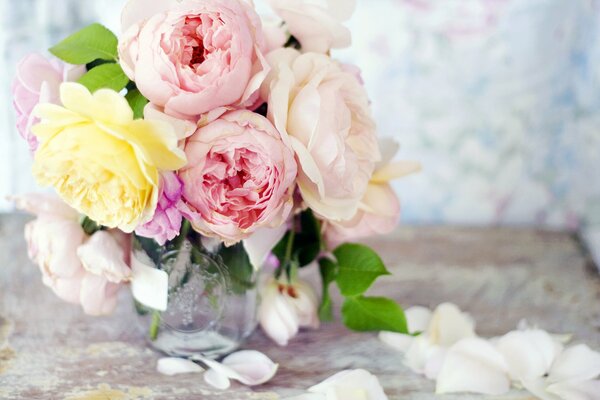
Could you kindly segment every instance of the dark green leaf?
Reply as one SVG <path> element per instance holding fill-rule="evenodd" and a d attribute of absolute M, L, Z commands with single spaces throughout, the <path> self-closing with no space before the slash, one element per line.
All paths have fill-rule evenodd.
<path fill-rule="evenodd" d="M 337 267 L 335 263 L 329 259 L 324 258 L 319 261 L 321 278 L 322 278 L 322 299 L 319 311 L 319 316 L 322 321 L 332 321 L 333 319 L 332 300 L 329 291 L 330 284 L 335 281 L 336 271 Z"/>
<path fill-rule="evenodd" d="M 90 63 L 98 59 L 105 60 L 117 60 L 118 56 L 117 45 L 118 47 L 118 39 L 112 32 L 105 27 L 97 23 L 88 26 L 68 37 L 55 46 L 50 49 L 51 53 L 62 60 L 71 64 L 78 65 Z"/>
<path fill-rule="evenodd" d="M 255 271 L 251 264 L 248 256 L 241 242 L 237 244 L 229 247 L 222 246 L 222 247 L 218 253 L 227 269 L 229 274 L 230 282 L 232 286 L 232 290 L 236 293 L 244 293 L 245 291 L 254 287 L 254 277 Z"/>
<path fill-rule="evenodd" d="M 342 310 L 343 320 L 346 326 L 351 329 L 357 331 L 387 331 L 408 334 L 407 322 L 403 311 L 401 307 L 391 299 L 379 297 L 360 297 L 347 298 L 343 305 Z"/>
<path fill-rule="evenodd" d="M 101 65 L 89 71 L 80 78 L 78 82 L 87 87 L 92 93 L 100 89 L 105 88 L 111 89 L 116 91 L 120 91 L 128 84 L 129 80 L 123 71 L 119 64 L 110 63 Z"/>
<path fill-rule="evenodd" d="M 134 118 L 139 119 L 143 118 L 144 114 L 144 109 L 146 105 L 150 102 L 140 93 L 138 89 L 134 89 L 127 92 L 126 98 L 131 107 L 134 112 Z"/>
<path fill-rule="evenodd" d="M 376 279 L 380 276 L 389 274 L 381 259 L 375 251 L 366 246 L 358 244 L 343 244 L 333 251 L 339 266 L 339 269 L 336 281 L 342 293 L 345 297 L 357 296 L 366 292 Z"/>

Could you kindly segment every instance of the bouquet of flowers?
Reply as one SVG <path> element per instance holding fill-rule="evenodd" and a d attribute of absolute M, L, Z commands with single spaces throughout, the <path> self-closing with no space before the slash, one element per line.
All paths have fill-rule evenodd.
<path fill-rule="evenodd" d="M 392 161 L 398 147 L 393 141 L 379 141 L 368 98 L 357 67 L 334 60 L 331 51 L 351 44 L 350 32 L 343 24 L 353 13 L 355 1 L 268 0 L 277 18 L 260 18 L 251 0 L 129 0 L 123 11 L 121 38 L 99 24 L 88 26 L 50 49 L 53 59 L 31 54 L 20 63 L 13 88 L 19 131 L 27 141 L 34 159 L 32 171 L 40 185 L 52 187 L 57 195 L 43 194 L 15 197 L 18 206 L 39 216 L 25 227 L 30 256 L 40 266 L 45 284 L 64 300 L 81 305 L 86 313 L 102 316 L 115 310 L 119 288 L 129 284 L 139 313 L 156 347 L 172 354 L 228 353 L 252 332 L 258 320 L 267 335 L 283 346 L 303 327 L 315 328 L 334 317 L 329 289 L 335 283 L 344 299 L 341 311 L 343 322 L 352 330 L 408 332 L 403 311 L 393 300 L 365 295 L 376 279 L 389 273 L 377 253 L 366 246 L 349 242 L 394 230 L 401 206 L 389 182 L 418 170 L 417 163 Z M 299 276 L 309 269 L 321 271 L 321 295 Z"/>

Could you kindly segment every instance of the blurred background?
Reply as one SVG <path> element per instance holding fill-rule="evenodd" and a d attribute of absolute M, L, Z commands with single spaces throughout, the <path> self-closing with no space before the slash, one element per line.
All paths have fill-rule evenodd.
<path fill-rule="evenodd" d="M 381 134 L 395 137 L 402 145 L 402 158 L 422 161 L 425 171 L 396 184 L 403 202 L 403 221 L 411 224 L 526 225 L 582 231 L 592 242 L 600 222 L 600 0 L 358 0 L 358 9 L 350 24 L 355 43 L 351 49 L 335 52 L 334 56 L 361 66 Z M 86 24 L 99 20 L 119 34 L 119 12 L 125 0 L 0 0 L 2 71 L 0 78 L 0 197 L 36 189 L 29 174 L 30 158 L 26 145 L 16 133 L 9 89 L 17 61 L 28 52 L 43 52 L 51 45 Z M 2 199 L 0 209 L 9 210 L 11 206 Z M 255 0 L 259 9 L 265 9 L 264 0 Z"/>

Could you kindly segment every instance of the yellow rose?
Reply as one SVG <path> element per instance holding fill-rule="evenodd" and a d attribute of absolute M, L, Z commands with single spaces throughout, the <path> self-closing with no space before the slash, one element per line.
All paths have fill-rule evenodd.
<path fill-rule="evenodd" d="M 39 104 L 33 112 L 42 121 L 31 129 L 41 144 L 35 155 L 33 174 L 41 185 L 54 187 L 60 196 L 71 206 L 102 225 L 131 232 L 139 225 L 147 222 L 153 217 L 158 199 L 159 170 L 177 170 L 186 164 L 185 154 L 177 146 L 177 137 L 171 125 L 165 121 L 153 120 L 134 120 L 133 112 L 125 99 L 115 91 L 103 89 L 91 94 L 84 86 L 74 83 L 63 83 L 60 88 L 61 99 L 63 107 L 51 104 Z"/>

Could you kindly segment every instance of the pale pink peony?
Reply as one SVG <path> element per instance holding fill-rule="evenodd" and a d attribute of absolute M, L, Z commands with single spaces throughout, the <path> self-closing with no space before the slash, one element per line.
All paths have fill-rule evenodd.
<path fill-rule="evenodd" d="M 272 279 L 261 290 L 262 299 L 258 313 L 259 322 L 265 334 L 280 346 L 286 346 L 291 338 L 296 336 L 300 328 L 307 328 L 318 329 L 320 324 L 318 313 L 319 300 L 316 294 L 309 284 L 299 279 L 292 284 Z"/>
<path fill-rule="evenodd" d="M 60 104 L 59 91 L 60 84 L 66 81 L 75 81 L 85 73 L 85 66 L 72 66 L 55 59 L 49 60 L 38 54 L 30 54 L 21 60 L 17 66 L 17 72 L 12 84 L 13 104 L 16 112 L 17 128 L 20 134 L 27 142 L 31 151 L 36 152 L 38 144 L 37 139 L 31 132 L 31 128 L 39 120 L 32 116 L 32 111 L 38 103 L 47 103 Z"/>
<path fill-rule="evenodd" d="M 403 177 L 420 170 L 420 164 L 408 161 L 391 161 L 400 147 L 392 140 L 381 140 L 380 146 L 384 159 L 378 164 L 364 196 L 354 217 L 345 221 L 325 221 L 325 236 L 329 247 L 333 248 L 342 243 L 376 235 L 388 234 L 396 228 L 400 217 L 400 202 L 389 181 Z"/>
<path fill-rule="evenodd" d="M 162 245 L 178 236 L 180 232 L 184 216 L 189 214 L 189 210 L 182 199 L 183 191 L 183 184 L 175 173 L 171 172 L 161 173 L 161 189 L 157 206 L 153 219 L 144 225 L 136 229 L 136 233 L 140 236 L 154 239 L 158 244 Z"/>
<path fill-rule="evenodd" d="M 191 219 L 195 229 L 205 235 L 222 239 L 228 246 L 248 237 L 260 228 L 281 226 L 286 220 L 292 208 L 292 194 L 297 173 L 297 167 L 292 150 L 284 144 L 280 135 L 266 118 L 249 111 L 234 111 L 201 128 L 188 140 L 185 150 L 188 160 L 188 165 L 179 171 L 179 175 L 184 184 L 184 200 L 196 215 Z"/>
<path fill-rule="evenodd" d="M 27 224 L 25 230 L 29 256 L 39 267 L 42 273 L 44 284 L 52 289 L 57 296 L 63 300 L 75 304 L 80 304 L 86 313 L 94 316 L 110 314 L 115 308 L 117 303 L 117 294 L 123 282 L 129 280 L 131 272 L 128 263 L 128 236 L 119 231 L 99 231 L 90 237 L 83 230 L 80 224 L 80 215 L 56 196 L 44 194 L 33 194 L 14 198 L 17 207 L 36 215 L 37 219 Z"/>
<path fill-rule="evenodd" d="M 259 17 L 251 4 L 244 0 L 129 0 L 123 12 L 122 22 L 124 33 L 119 44 L 120 61 L 124 71 L 136 84 L 141 93 L 157 106 L 163 107 L 167 114 L 180 117 L 195 117 L 222 107 L 243 108 L 253 106 L 258 98 L 258 90 L 268 71 L 262 54 L 268 50 Z"/>
<path fill-rule="evenodd" d="M 298 160 L 299 170 L 298 184 L 304 202 L 320 217 L 327 220 L 341 221 L 351 219 L 356 213 L 361 200 L 365 194 L 376 164 L 380 159 L 375 123 L 371 116 L 368 97 L 365 90 L 356 77 L 326 55 L 311 53 L 302 54 L 294 49 L 282 49 L 271 52 L 267 58 L 273 69 L 262 87 L 262 97 L 268 100 L 268 117 L 283 135 L 285 141 L 289 140 Z"/>
<path fill-rule="evenodd" d="M 349 29 L 342 24 L 351 18 L 356 6 L 356 0 L 267 0 L 277 15 L 283 19 L 289 32 L 300 42 L 303 51 L 310 52 L 326 53 L 331 49 L 345 48 L 351 45 L 351 34 Z"/>

